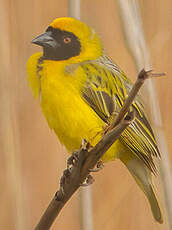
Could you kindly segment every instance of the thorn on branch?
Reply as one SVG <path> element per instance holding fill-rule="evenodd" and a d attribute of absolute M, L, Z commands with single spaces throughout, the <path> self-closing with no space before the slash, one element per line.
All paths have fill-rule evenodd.
<path fill-rule="evenodd" d="M 83 184 L 82 184 L 79 186 L 85 187 L 90 185 L 94 183 L 95 179 L 89 174 L 85 180 Z"/>
<path fill-rule="evenodd" d="M 104 165 L 102 161 L 100 161 L 102 160 L 98 161 L 95 167 L 96 168 L 89 169 L 90 172 L 98 172 L 103 169 Z"/>
<path fill-rule="evenodd" d="M 143 81 L 150 78 L 155 77 L 159 77 L 167 75 L 164 73 L 152 73 L 153 70 L 146 71 L 145 69 L 142 69 L 139 74 L 138 77 L 138 79 L 143 80 Z"/>
<path fill-rule="evenodd" d="M 65 169 L 63 173 L 63 178 L 65 179 L 61 181 L 63 182 L 59 185 L 63 186 L 65 182 L 66 183 L 68 184 L 70 180 L 70 176 L 71 174 L 70 169 Z"/>
<path fill-rule="evenodd" d="M 56 200 L 61 201 L 62 201 L 65 195 L 65 191 L 64 190 L 65 184 L 68 184 L 70 182 L 70 178 L 71 174 L 70 169 L 68 169 L 68 168 L 64 170 L 63 173 L 63 174 L 60 180 L 60 187 L 59 191 L 57 191 L 56 195 L 55 193 Z"/>

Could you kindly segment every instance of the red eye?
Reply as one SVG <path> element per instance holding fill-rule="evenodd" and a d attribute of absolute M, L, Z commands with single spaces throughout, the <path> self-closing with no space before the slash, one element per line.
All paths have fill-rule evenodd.
<path fill-rule="evenodd" d="M 71 42 L 71 38 L 69 37 L 65 37 L 63 40 L 65 44 L 67 44 Z"/>

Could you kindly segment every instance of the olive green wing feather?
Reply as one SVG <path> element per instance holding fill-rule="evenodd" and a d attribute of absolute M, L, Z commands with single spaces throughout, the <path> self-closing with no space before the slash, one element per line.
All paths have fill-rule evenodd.
<path fill-rule="evenodd" d="M 112 62 L 107 56 L 102 56 L 100 59 L 90 62 L 83 64 L 82 67 L 84 71 L 87 76 L 87 80 L 81 91 L 83 98 L 104 122 L 108 124 L 111 120 L 112 114 L 114 115 L 119 112 L 129 92 L 132 87 L 132 83 L 119 68 L 119 67 Z M 152 172 L 156 172 L 155 165 L 153 161 L 153 156 L 160 156 L 156 141 L 152 130 L 146 117 L 144 113 L 144 108 L 142 104 L 141 100 L 138 95 L 132 105 L 132 106 L 135 111 L 136 115 L 134 122 L 124 131 L 120 137 L 120 139 L 138 158 L 142 160 L 145 164 Z"/>

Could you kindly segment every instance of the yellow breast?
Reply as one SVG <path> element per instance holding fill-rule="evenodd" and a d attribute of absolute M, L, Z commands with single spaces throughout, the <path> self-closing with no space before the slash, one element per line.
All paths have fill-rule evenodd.
<path fill-rule="evenodd" d="M 86 75 L 83 73 L 83 69 L 79 67 L 75 70 L 74 70 L 72 74 L 65 71 L 66 63 L 65 61 L 58 62 L 54 61 L 44 61 L 43 66 L 44 67 L 39 69 L 41 70 L 38 75 L 37 62 L 41 55 L 41 53 L 33 55 L 28 62 L 29 84 L 35 97 L 37 97 L 39 93 L 41 96 L 40 102 L 42 110 L 51 129 L 53 129 L 57 135 L 61 143 L 63 143 L 68 150 L 71 151 L 76 149 L 80 147 L 82 139 L 84 138 L 89 141 L 93 145 L 95 145 L 101 137 L 101 133 L 104 123 L 86 102 L 82 98 L 80 91 L 80 89 L 84 83 Z M 104 156 L 103 159 L 105 161 L 114 159 L 117 154 L 119 149 L 121 149 L 121 144 L 118 140 L 108 151 Z"/>
<path fill-rule="evenodd" d="M 67 73 L 64 69 L 65 67 L 64 63 L 59 63 L 57 66 L 57 63 L 50 63 L 45 63 L 41 79 L 41 106 L 44 114 L 50 126 L 55 132 L 59 138 L 60 141 L 66 146 L 68 150 L 73 150 L 79 147 L 83 138 L 91 141 L 94 136 L 101 130 L 104 124 L 103 122 L 89 106 L 85 103 L 81 97 L 80 90 L 81 85 L 84 80 L 83 76 L 82 69 L 77 69 L 72 75 Z"/>

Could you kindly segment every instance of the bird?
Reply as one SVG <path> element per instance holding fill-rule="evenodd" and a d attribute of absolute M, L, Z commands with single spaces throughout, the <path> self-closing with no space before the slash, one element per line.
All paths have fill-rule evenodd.
<path fill-rule="evenodd" d="M 117 64 L 115 64 L 105 51 L 102 43 L 100 37 L 94 29 L 83 22 L 77 19 L 70 17 L 61 17 L 56 19 L 51 22 L 45 32 L 32 40 L 32 43 L 42 47 L 42 52 L 38 52 L 30 56 L 27 63 L 28 82 L 34 98 L 38 99 L 44 115 L 50 128 L 54 131 L 60 141 L 66 148 L 69 153 L 79 148 L 83 139 L 86 139 L 93 146 L 100 140 L 103 134 L 103 130 L 111 123 L 112 117 L 116 117 L 125 101 L 133 85 L 131 81 Z M 163 223 L 163 217 L 153 188 L 152 177 L 157 171 L 154 158 L 160 158 L 160 154 L 154 134 L 147 117 L 142 99 L 139 94 L 135 99 L 131 107 L 135 114 L 135 119 L 123 132 L 115 142 L 102 157 L 102 162 L 112 161 L 119 158 L 129 171 L 139 187 L 145 194 L 150 205 L 155 220 L 160 223 Z"/>

